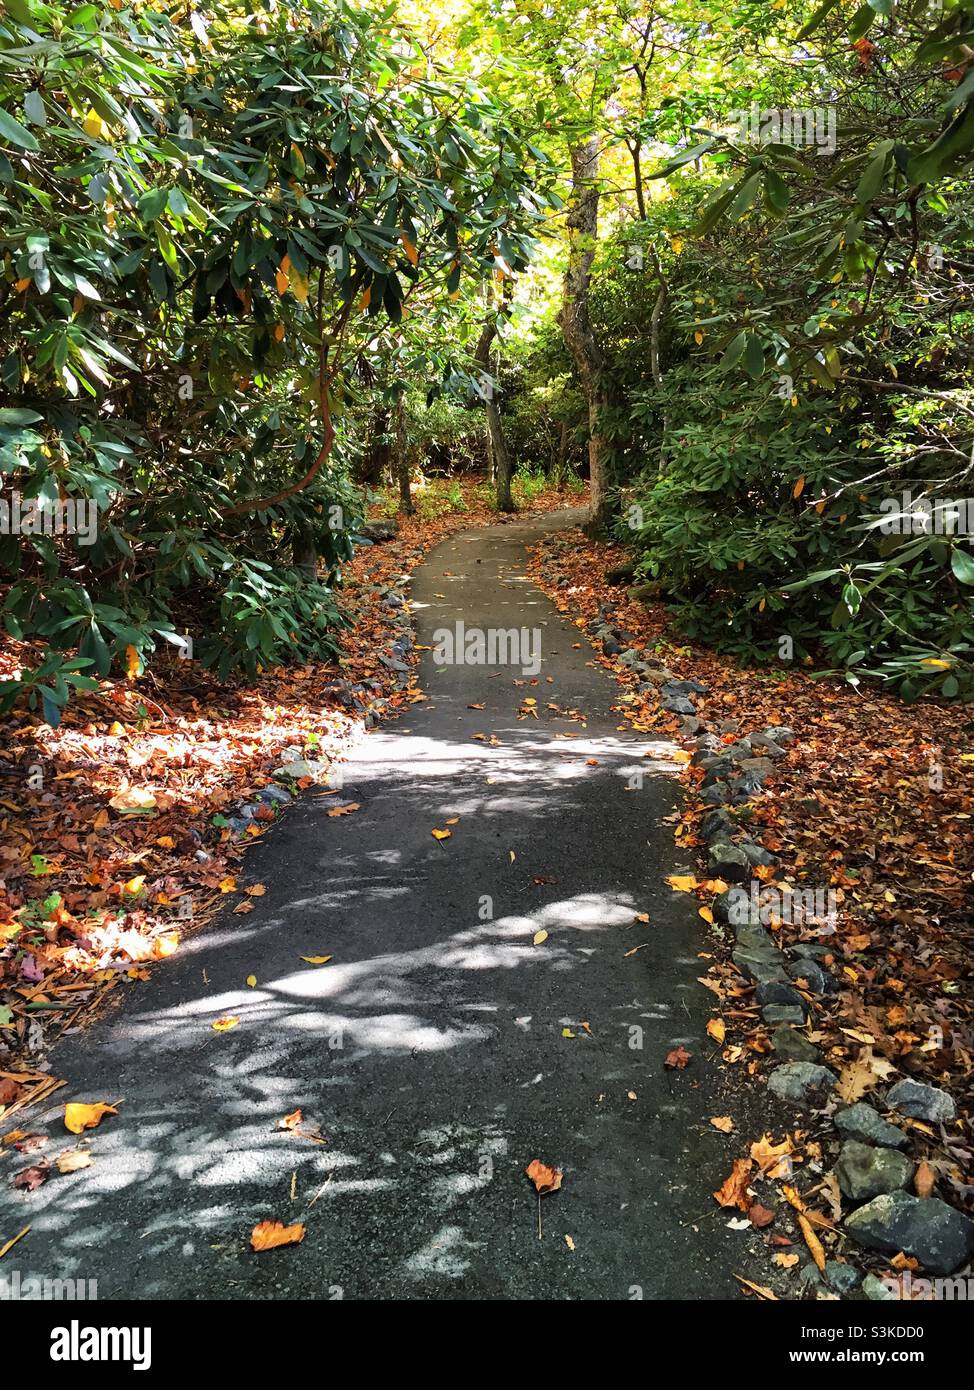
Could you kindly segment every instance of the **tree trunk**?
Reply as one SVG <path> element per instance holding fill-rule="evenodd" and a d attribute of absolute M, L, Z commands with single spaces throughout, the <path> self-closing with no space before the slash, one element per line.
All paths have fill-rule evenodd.
<path fill-rule="evenodd" d="M 387 410 L 380 408 L 374 413 L 372 425 L 372 443 L 369 450 L 360 461 L 356 473 L 356 482 L 375 488 L 379 487 L 388 471 L 390 459 L 389 428 L 389 415 Z"/>
<path fill-rule="evenodd" d="M 411 494 L 410 464 L 406 429 L 404 400 L 401 398 L 396 402 L 395 411 L 396 460 L 396 472 L 399 488 L 399 509 L 403 514 L 412 515 L 415 511 Z"/>
<path fill-rule="evenodd" d="M 591 511 L 586 530 L 595 537 L 607 531 L 612 511 L 608 491 L 607 442 L 603 434 L 605 412 L 608 404 L 603 356 L 592 329 L 589 307 L 590 281 L 598 230 L 599 187 L 598 180 L 600 158 L 598 138 L 594 135 L 571 149 L 573 193 L 567 220 L 569 258 L 564 280 L 562 307 L 558 317 L 566 344 L 578 371 L 588 408 Z"/>
<path fill-rule="evenodd" d="M 500 512 L 511 513 L 517 510 L 511 492 L 513 469 L 511 456 L 507 446 L 499 405 L 492 389 L 485 387 L 483 394 L 488 431 L 488 438 L 493 477 L 495 481 L 497 505 Z M 496 334 L 496 320 L 490 313 L 485 321 L 474 357 L 486 374 L 490 363 L 490 348 Z"/>

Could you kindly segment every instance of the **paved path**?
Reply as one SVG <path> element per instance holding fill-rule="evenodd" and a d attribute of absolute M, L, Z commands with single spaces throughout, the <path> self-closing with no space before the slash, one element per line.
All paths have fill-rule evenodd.
<path fill-rule="evenodd" d="M 306 796 L 247 858 L 247 876 L 268 886 L 249 917 L 229 915 L 198 935 L 84 1036 L 63 1041 L 51 1059 L 68 1082 L 45 1121 L 59 1148 L 63 1100 L 124 1100 L 119 1115 L 91 1134 L 94 1165 L 28 1196 L 3 1187 L 0 1238 L 33 1224 L 18 1250 L 22 1273 L 97 1278 L 100 1298 L 606 1299 L 732 1296 L 723 1218 L 710 1196 L 730 1162 L 707 1118 L 716 1112 L 704 1027 L 711 998 L 696 982 L 706 945 L 694 898 L 671 893 L 663 875 L 685 869 L 665 821 L 680 801 L 671 747 L 619 730 L 618 686 L 592 662 L 589 644 L 526 577 L 526 544 L 577 517 L 562 513 L 460 534 L 433 551 L 412 582 L 420 644 L 445 626 L 541 629 L 539 685 L 509 666 L 438 666 L 424 652 L 420 680 L 430 699 L 359 743 L 346 770 L 346 796 L 362 804 L 358 813 L 328 819 L 329 798 Z M 251 1227 L 263 1217 L 306 1222 L 303 1245 L 256 1257 L 246 1245 Z M 565 1169 L 564 1190 L 543 1200 L 543 1240 L 525 1167 L 535 1157 Z M 330 1137 L 326 1146 L 273 1132 L 277 1120 L 298 1107 Z M 663 1056 L 680 1043 L 695 1055 L 686 1072 L 664 1072 Z M 224 1013 L 240 1016 L 237 1029 L 217 1035 L 210 1024 Z M 587 726 L 545 708 L 548 702 L 586 714 Z M 517 719 L 523 697 L 536 698 L 539 718 Z M 643 789 L 625 790 L 635 768 L 644 771 Z M 300 960 L 320 953 L 335 957 L 321 968 Z M 456 816 L 450 839 L 430 835 Z"/>

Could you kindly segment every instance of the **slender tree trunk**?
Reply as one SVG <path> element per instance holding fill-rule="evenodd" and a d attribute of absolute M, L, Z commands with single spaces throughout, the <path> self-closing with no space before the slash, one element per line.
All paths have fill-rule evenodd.
<path fill-rule="evenodd" d="M 487 389 L 484 393 L 485 410 L 493 475 L 495 481 L 498 510 L 508 514 L 517 511 L 511 489 L 513 470 L 513 464 L 507 445 L 499 405 L 492 390 Z M 485 372 L 489 369 L 491 346 L 496 334 L 496 322 L 494 314 L 489 314 L 484 324 L 474 357 Z"/>
<path fill-rule="evenodd" d="M 598 183 L 600 156 L 597 136 L 593 136 L 571 149 L 573 193 L 567 219 L 569 259 L 564 281 L 562 306 L 559 319 L 566 345 L 578 371 L 588 408 L 591 509 L 587 529 L 593 536 L 607 532 L 612 510 L 608 491 L 607 442 L 603 434 L 605 413 L 608 403 L 603 355 L 592 329 L 589 305 L 590 282 L 598 231 L 599 188 Z"/>
<path fill-rule="evenodd" d="M 369 450 L 361 460 L 356 471 L 356 482 L 378 488 L 388 471 L 390 458 L 390 446 L 388 438 L 390 424 L 388 410 L 381 408 L 374 413 L 372 424 L 373 439 Z"/>
<path fill-rule="evenodd" d="M 410 481 L 410 466 L 406 428 L 404 400 L 400 397 L 396 402 L 394 415 L 396 444 L 396 471 L 399 487 L 399 509 L 403 514 L 412 515 L 415 509 L 412 501 Z"/>
<path fill-rule="evenodd" d="M 658 291 L 651 316 L 650 329 L 650 357 L 653 380 L 657 391 L 661 391 L 663 379 L 660 363 L 660 327 L 664 310 L 668 299 L 668 286 L 664 276 L 658 253 L 653 250 L 655 268 L 658 279 Z M 665 466 L 665 454 L 668 426 L 667 418 L 664 410 L 661 421 L 660 449 L 657 468 L 658 473 L 662 473 Z"/>

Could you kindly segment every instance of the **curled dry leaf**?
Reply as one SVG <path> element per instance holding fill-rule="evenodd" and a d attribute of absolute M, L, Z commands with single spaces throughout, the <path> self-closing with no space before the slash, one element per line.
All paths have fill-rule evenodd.
<path fill-rule="evenodd" d="M 681 1046 L 679 1046 L 668 1053 L 664 1061 L 664 1066 L 668 1069 L 684 1069 L 692 1059 L 692 1054 L 690 1054 Z"/>
<path fill-rule="evenodd" d="M 561 1187 L 563 1178 L 563 1171 L 546 1165 L 536 1159 L 531 1162 L 524 1171 L 535 1187 L 539 1195 L 546 1195 L 557 1190 Z"/>
<path fill-rule="evenodd" d="M 47 1160 L 43 1160 L 38 1164 L 27 1168 L 17 1173 L 13 1180 L 13 1186 L 18 1189 L 30 1192 L 34 1191 L 46 1182 L 50 1176 L 50 1165 Z"/>
<path fill-rule="evenodd" d="M 58 1170 L 61 1174 L 69 1174 L 91 1165 L 92 1161 L 91 1155 L 85 1150 L 69 1150 L 59 1156 L 56 1161 Z"/>
<path fill-rule="evenodd" d="M 717 1202 L 723 1207 L 737 1207 L 746 1213 L 753 1204 L 747 1194 L 747 1190 L 750 1174 L 753 1164 L 750 1159 L 736 1159 L 733 1164 L 731 1173 L 714 1196 Z"/>
<path fill-rule="evenodd" d="M 65 1107 L 64 1122 L 65 1126 L 71 1133 L 79 1134 L 84 1130 L 98 1127 L 104 1115 L 117 1115 L 117 1108 L 108 1104 L 100 1103 L 68 1103 Z"/>
<path fill-rule="evenodd" d="M 259 1252 L 282 1246 L 299 1243 L 304 1239 L 305 1227 L 301 1222 L 286 1226 L 281 1221 L 262 1221 L 256 1225 L 251 1234 L 250 1241 L 252 1248 Z"/>

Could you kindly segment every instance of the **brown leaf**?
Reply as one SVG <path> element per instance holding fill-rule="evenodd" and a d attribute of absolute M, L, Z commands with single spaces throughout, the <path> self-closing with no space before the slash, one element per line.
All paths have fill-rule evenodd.
<path fill-rule="evenodd" d="M 922 1199 L 927 1199 L 931 1197 L 935 1188 L 936 1176 L 934 1169 L 928 1161 L 924 1159 L 917 1166 L 914 1177 L 914 1186 L 917 1196 Z"/>
<path fill-rule="evenodd" d="M 729 1116 L 720 1116 L 716 1117 L 711 1117 L 709 1122 L 715 1128 L 724 1133 L 729 1134 L 733 1132 L 735 1127 L 733 1119 Z"/>
<path fill-rule="evenodd" d="M 714 1193 L 715 1200 L 723 1207 L 736 1207 L 743 1211 L 747 1212 L 752 1204 L 747 1192 L 750 1173 L 753 1166 L 751 1159 L 738 1159 L 733 1162 L 731 1174 L 726 1179 L 719 1190 Z"/>
<path fill-rule="evenodd" d="M 563 1171 L 547 1166 L 537 1159 L 532 1161 L 524 1171 L 535 1187 L 539 1195 L 544 1195 L 556 1191 L 561 1187 L 563 1178 Z"/>
<path fill-rule="evenodd" d="M 664 1061 L 664 1066 L 668 1069 L 684 1069 L 692 1059 L 692 1054 L 690 1054 L 681 1046 L 679 1046 L 668 1053 Z"/>
<path fill-rule="evenodd" d="M 50 1176 L 50 1165 L 47 1160 L 42 1160 L 39 1164 L 25 1169 L 16 1174 L 13 1180 L 13 1186 L 18 1189 L 29 1191 L 34 1191 L 46 1182 Z"/>
<path fill-rule="evenodd" d="M 758 1203 L 754 1203 L 747 1211 L 748 1218 L 756 1229 L 761 1229 L 769 1225 L 775 1218 L 776 1213 L 774 1209 L 768 1208 L 763 1206 Z"/>

